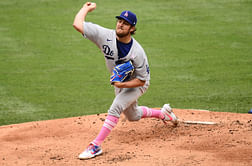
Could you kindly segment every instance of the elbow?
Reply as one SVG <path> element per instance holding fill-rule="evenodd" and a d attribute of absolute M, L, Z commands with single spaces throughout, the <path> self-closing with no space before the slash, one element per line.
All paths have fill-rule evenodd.
<path fill-rule="evenodd" d="M 144 86 L 145 84 L 145 82 L 142 82 L 141 86 Z"/>
<path fill-rule="evenodd" d="M 79 25 L 75 23 L 73 23 L 73 27 L 78 31 L 83 34 L 83 30 L 82 25 Z"/>
<path fill-rule="evenodd" d="M 75 23 L 74 22 L 72 26 L 77 30 L 77 27 Z"/>
<path fill-rule="evenodd" d="M 138 80 L 140 81 L 139 84 L 140 86 L 144 86 L 146 81 L 144 80 Z"/>

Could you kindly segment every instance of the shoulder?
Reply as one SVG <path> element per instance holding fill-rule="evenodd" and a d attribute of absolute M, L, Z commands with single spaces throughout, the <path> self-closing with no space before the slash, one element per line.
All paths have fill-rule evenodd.
<path fill-rule="evenodd" d="M 94 29 L 99 29 L 105 31 L 114 31 L 112 29 L 106 28 L 100 25 L 90 22 L 83 22 L 84 27 Z"/>
<path fill-rule="evenodd" d="M 104 38 L 111 37 L 115 36 L 112 34 L 114 34 L 114 30 L 107 28 L 104 27 L 97 24 L 95 24 L 91 22 L 83 22 L 84 30 L 84 34 L 82 35 L 86 38 L 87 38 L 96 43 L 98 43 L 102 42 Z"/>

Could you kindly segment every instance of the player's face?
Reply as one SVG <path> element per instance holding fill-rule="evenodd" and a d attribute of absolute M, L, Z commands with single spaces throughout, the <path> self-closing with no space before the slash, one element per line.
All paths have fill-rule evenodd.
<path fill-rule="evenodd" d="M 118 19 L 117 21 L 116 28 L 116 33 L 118 37 L 124 37 L 130 35 L 130 30 L 131 32 L 132 27 L 128 22 L 122 19 Z"/>

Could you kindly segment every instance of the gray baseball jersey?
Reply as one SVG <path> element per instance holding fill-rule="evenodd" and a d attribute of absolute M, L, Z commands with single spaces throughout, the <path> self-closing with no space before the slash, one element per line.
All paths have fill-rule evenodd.
<path fill-rule="evenodd" d="M 118 60 L 121 61 L 125 62 L 129 60 L 131 60 L 135 68 L 134 76 L 132 76 L 141 80 L 145 80 L 147 83 L 150 79 L 150 76 L 148 60 L 146 55 L 143 49 L 139 43 L 132 37 L 133 41 L 133 43 L 128 55 L 120 59 L 119 60 L 116 42 L 116 34 L 115 30 L 109 29 L 99 26 L 99 25 L 88 22 L 84 22 L 83 24 L 84 32 L 84 36 L 95 43 L 98 47 L 103 53 L 105 58 L 106 64 L 107 67 L 110 73 L 112 73 L 113 68 Z"/>
<path fill-rule="evenodd" d="M 139 120 L 141 115 L 138 111 L 137 100 L 147 89 L 149 85 L 150 75 L 148 60 L 146 55 L 143 49 L 139 43 L 132 37 L 133 41 L 131 48 L 127 55 L 123 58 L 119 58 L 118 53 L 116 39 L 116 34 L 115 30 L 105 28 L 96 24 L 88 22 L 83 22 L 84 36 L 96 44 L 101 51 L 103 52 L 107 67 L 109 72 L 112 73 L 112 71 L 115 66 L 117 61 L 125 62 L 131 60 L 135 70 L 133 74 L 132 78 L 137 78 L 146 81 L 144 87 L 131 88 L 127 89 L 127 88 L 120 89 L 115 87 L 116 97 L 108 112 L 112 115 L 119 117 L 122 112 L 125 113 L 129 120 Z M 124 93 L 124 95 L 120 95 L 120 93 Z"/>

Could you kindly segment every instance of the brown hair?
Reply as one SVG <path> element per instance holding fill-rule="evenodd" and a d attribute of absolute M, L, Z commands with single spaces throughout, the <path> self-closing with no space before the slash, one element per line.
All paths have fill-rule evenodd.
<path fill-rule="evenodd" d="M 135 28 L 134 29 L 134 30 L 129 33 L 132 35 L 134 35 L 136 31 L 137 30 L 135 26 L 130 26 Z"/>

